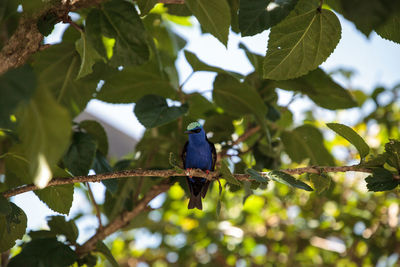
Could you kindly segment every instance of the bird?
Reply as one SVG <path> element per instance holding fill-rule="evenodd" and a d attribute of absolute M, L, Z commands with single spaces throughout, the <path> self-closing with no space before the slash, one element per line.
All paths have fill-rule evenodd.
<path fill-rule="evenodd" d="M 216 160 L 216 152 L 214 144 L 208 140 L 205 131 L 199 122 L 192 122 L 187 127 L 187 131 L 184 132 L 188 134 L 188 140 L 185 144 L 182 153 L 182 157 L 183 165 L 186 170 L 189 170 L 193 168 L 200 169 L 207 172 L 214 171 Z M 201 177 L 190 177 L 186 177 L 190 193 L 190 197 L 188 205 L 188 209 L 192 209 L 196 208 L 202 211 L 202 200 L 205 196 L 209 187 L 210 181 Z"/>

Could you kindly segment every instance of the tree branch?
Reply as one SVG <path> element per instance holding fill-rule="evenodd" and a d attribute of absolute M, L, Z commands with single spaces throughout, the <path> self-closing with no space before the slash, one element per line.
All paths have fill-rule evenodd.
<path fill-rule="evenodd" d="M 90 186 L 88 182 L 86 182 L 87 188 L 88 188 L 89 196 L 91 200 L 93 205 L 94 205 L 96 213 L 96 216 L 98 220 L 99 225 L 98 228 L 99 229 L 101 230 L 103 227 L 101 220 L 101 213 L 98 205 L 95 200 L 93 193 Z"/>
<path fill-rule="evenodd" d="M 68 178 L 53 178 L 46 187 L 68 184 L 86 182 L 99 182 L 103 180 L 110 179 L 125 178 L 132 177 L 145 176 L 162 177 L 167 178 L 173 176 L 181 177 L 184 176 L 189 176 L 202 177 L 212 181 L 222 176 L 219 172 L 209 172 L 208 174 L 201 170 L 197 169 L 193 169 L 189 171 L 163 170 L 153 170 L 135 169 L 124 171 L 116 172 L 85 176 L 79 176 Z M 345 172 L 352 171 L 357 172 L 372 173 L 373 169 L 365 168 L 356 165 L 350 166 L 313 166 L 291 169 L 282 169 L 281 171 L 292 175 L 308 173 L 313 173 L 318 174 L 326 172 Z M 29 191 L 38 190 L 39 188 L 33 184 L 28 184 L 2 192 L 2 195 L 7 198 Z M 251 176 L 247 174 L 233 174 L 236 179 L 243 181 L 252 181 Z M 260 175 L 264 177 L 268 178 L 268 172 L 261 172 Z M 400 179 L 400 175 L 394 175 L 393 179 Z"/>
<path fill-rule="evenodd" d="M 92 6 L 99 4 L 106 0 L 71 0 L 69 1 L 57 1 L 57 4 L 53 5 L 47 5 L 41 10 L 31 16 L 23 15 L 20 20 L 17 28 L 0 52 L 0 75 L 6 72 L 10 69 L 24 65 L 31 55 L 41 50 L 41 43 L 43 39 L 43 35 L 37 30 L 37 21 L 44 15 L 48 13 L 53 13 L 58 17 L 58 21 L 62 21 L 66 14 L 81 8 Z"/>
<path fill-rule="evenodd" d="M 148 203 L 158 195 L 163 192 L 168 190 L 170 186 L 169 181 L 164 181 L 159 184 L 152 187 L 146 194 L 137 204 L 132 210 L 123 212 L 115 219 L 106 226 L 101 229 L 87 241 L 81 246 L 77 247 L 76 252 L 79 256 L 87 253 L 95 249 L 97 242 L 103 240 L 103 239 L 127 225 L 130 221 L 142 212 L 147 209 Z"/>

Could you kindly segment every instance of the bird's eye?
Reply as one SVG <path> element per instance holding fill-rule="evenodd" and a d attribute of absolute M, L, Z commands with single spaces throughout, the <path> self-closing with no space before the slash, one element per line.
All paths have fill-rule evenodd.
<path fill-rule="evenodd" d="M 202 130 L 199 128 L 192 131 L 195 133 L 198 133 Z"/>

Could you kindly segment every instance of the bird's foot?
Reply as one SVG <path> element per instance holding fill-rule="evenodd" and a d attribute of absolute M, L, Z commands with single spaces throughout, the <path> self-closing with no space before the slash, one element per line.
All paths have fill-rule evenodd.
<path fill-rule="evenodd" d="M 192 178 L 192 174 L 191 176 L 190 173 L 192 169 L 193 168 L 186 168 L 186 175 L 190 177 L 188 178 Z"/>

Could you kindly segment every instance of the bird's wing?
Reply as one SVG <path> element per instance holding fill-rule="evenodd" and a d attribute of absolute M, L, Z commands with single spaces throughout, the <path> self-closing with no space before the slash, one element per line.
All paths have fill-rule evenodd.
<path fill-rule="evenodd" d="M 211 149 L 212 155 L 212 164 L 211 171 L 214 171 L 215 170 L 215 166 L 217 158 L 216 150 L 215 147 L 214 143 L 210 142 L 206 137 L 208 143 L 209 143 Z"/>
<path fill-rule="evenodd" d="M 188 140 L 185 144 L 181 154 L 181 158 L 183 163 L 183 167 L 185 170 L 186 160 L 186 156 L 187 152 Z"/>

